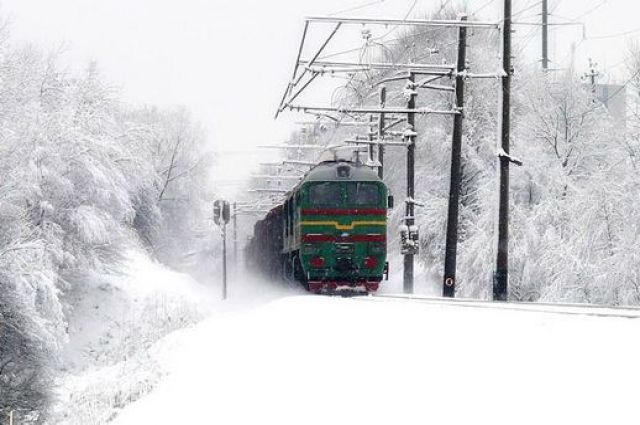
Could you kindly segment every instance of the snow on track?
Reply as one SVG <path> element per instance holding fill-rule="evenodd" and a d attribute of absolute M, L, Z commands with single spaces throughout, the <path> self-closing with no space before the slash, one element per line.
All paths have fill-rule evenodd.
<path fill-rule="evenodd" d="M 604 317 L 633 318 L 640 318 L 640 308 L 631 306 L 615 307 L 610 307 L 597 305 L 570 303 L 517 302 L 509 302 L 503 303 L 469 299 L 458 299 L 420 296 L 401 294 L 383 294 L 374 296 L 360 297 L 356 299 L 369 301 L 392 300 L 432 304 L 447 304 L 452 306 L 478 308 L 501 309 L 515 311 L 526 311 L 536 313 L 547 313 Z"/>
<path fill-rule="evenodd" d="M 314 296 L 288 296 L 253 310 L 214 316 L 195 327 L 171 335 L 157 355 L 171 373 L 152 393 L 124 409 L 113 423 L 120 425 L 145 423 L 162 424 L 458 424 L 635 423 L 640 351 L 640 321 L 611 317 L 582 316 L 503 309 L 478 309 L 444 303 L 409 302 L 378 298 L 366 303 L 360 299 Z"/>

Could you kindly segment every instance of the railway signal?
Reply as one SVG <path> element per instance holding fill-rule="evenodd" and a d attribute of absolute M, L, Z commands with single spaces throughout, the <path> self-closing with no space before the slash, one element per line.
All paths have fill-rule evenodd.
<path fill-rule="evenodd" d="M 223 275 L 222 298 L 224 301 L 227 297 L 227 273 L 226 250 L 226 226 L 230 219 L 230 206 L 229 202 L 222 200 L 217 200 L 214 202 L 213 213 L 213 217 L 215 224 L 219 226 L 221 230 L 223 254 L 222 257 Z"/>

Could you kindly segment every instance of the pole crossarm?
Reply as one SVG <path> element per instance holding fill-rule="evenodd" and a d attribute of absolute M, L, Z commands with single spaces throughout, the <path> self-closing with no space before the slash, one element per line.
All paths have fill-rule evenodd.
<path fill-rule="evenodd" d="M 309 166 L 313 166 L 317 165 L 317 163 L 309 161 L 297 160 L 283 160 L 282 162 L 283 164 L 302 165 Z"/>
<path fill-rule="evenodd" d="M 336 67 L 339 68 L 347 68 L 351 67 L 356 68 L 360 68 L 364 67 L 370 69 L 400 69 L 423 70 L 436 70 L 443 71 L 440 73 L 447 75 L 451 74 L 455 68 L 455 65 L 447 64 L 431 64 L 409 63 L 400 63 L 374 62 L 363 63 L 353 62 L 318 61 L 311 62 L 300 59 L 299 64 L 309 66 L 313 65 L 317 67 L 328 68 Z"/>
<path fill-rule="evenodd" d="M 259 215 L 268 213 L 271 210 L 239 210 L 235 213 L 238 215 L 254 215 L 258 214 Z"/>
<path fill-rule="evenodd" d="M 405 147 L 409 145 L 409 143 L 405 142 L 381 141 L 373 140 L 374 141 L 358 140 L 350 140 L 345 142 L 348 143 L 358 145 L 366 145 L 389 146 L 403 146 Z"/>
<path fill-rule="evenodd" d="M 290 191 L 285 189 L 267 188 L 259 188 L 257 189 L 248 189 L 248 192 L 255 193 L 259 193 L 263 192 L 268 193 L 286 193 Z"/>
<path fill-rule="evenodd" d="M 455 92 L 455 88 L 451 86 L 449 86 L 434 84 L 425 83 L 416 87 L 417 88 L 429 89 L 434 90 L 440 91 Z"/>
<path fill-rule="evenodd" d="M 263 149 L 299 149 L 322 150 L 326 148 L 324 146 L 312 145 L 261 145 L 257 147 Z"/>
<path fill-rule="evenodd" d="M 289 109 L 304 112 L 311 110 L 312 111 L 331 111 L 343 113 L 348 113 L 361 114 L 372 113 L 399 114 L 414 113 L 424 115 L 428 115 L 432 114 L 437 115 L 455 115 L 461 113 L 457 110 L 439 110 L 427 108 L 425 107 L 412 109 L 408 108 L 361 108 L 339 107 L 321 107 L 297 105 L 288 105 Z"/>
<path fill-rule="evenodd" d="M 367 65 L 362 65 L 358 67 L 351 67 L 337 68 L 339 67 L 333 68 L 329 68 L 324 66 L 320 66 L 316 65 L 317 66 L 307 66 L 306 69 L 315 74 L 319 74 L 321 75 L 325 74 L 344 73 L 364 72 L 371 71 L 373 68 Z"/>
<path fill-rule="evenodd" d="M 379 25 L 418 26 L 442 27 L 457 28 L 462 27 L 473 28 L 500 29 L 500 22 L 488 21 L 471 21 L 449 20 L 412 19 L 387 19 L 360 17 L 340 17 L 318 16 L 310 16 L 305 18 L 306 22 L 341 23 L 339 24 L 357 25 L 372 24 Z"/>
<path fill-rule="evenodd" d="M 250 175 L 250 178 L 267 179 L 273 179 L 292 180 L 299 180 L 303 177 L 301 176 L 285 175 L 258 175 L 252 174 L 254 175 Z"/>
<path fill-rule="evenodd" d="M 339 122 L 338 125 L 341 126 L 345 126 L 350 127 L 348 126 L 355 127 L 373 127 L 378 124 L 374 123 L 361 121 L 348 121 L 344 122 Z"/>
<path fill-rule="evenodd" d="M 382 132 L 384 132 L 402 123 L 407 121 L 407 118 L 398 118 L 385 126 L 382 128 Z"/>
<path fill-rule="evenodd" d="M 533 26 L 541 26 L 545 25 L 550 26 L 584 26 L 585 24 L 581 22 L 562 22 L 548 23 L 544 24 L 539 22 L 524 22 L 512 21 L 511 23 L 512 25 Z"/>

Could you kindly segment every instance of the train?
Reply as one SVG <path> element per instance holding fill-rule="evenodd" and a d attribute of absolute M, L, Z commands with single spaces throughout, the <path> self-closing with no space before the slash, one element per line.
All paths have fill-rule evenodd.
<path fill-rule="evenodd" d="M 384 183 L 370 167 L 356 162 L 336 160 L 321 162 L 308 171 L 298 184 L 286 194 L 284 202 L 271 209 L 265 217 L 255 223 L 252 236 L 246 248 L 245 257 L 249 266 L 273 279 L 282 278 L 291 281 L 297 281 L 311 293 L 371 293 L 377 291 L 383 279 L 388 278 L 387 245 L 387 210 L 393 207 L 393 199 Z"/>

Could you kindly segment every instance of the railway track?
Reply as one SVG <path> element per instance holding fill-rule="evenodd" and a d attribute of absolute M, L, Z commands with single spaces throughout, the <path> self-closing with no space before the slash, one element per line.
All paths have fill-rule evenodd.
<path fill-rule="evenodd" d="M 506 302 L 492 302 L 480 300 L 468 299 L 453 299 L 411 295 L 397 294 L 377 294 L 366 296 L 354 296 L 353 298 L 360 301 L 379 302 L 389 301 L 421 303 L 435 305 L 445 305 L 466 308 L 489 309 L 501 309 L 505 310 L 529 312 L 553 314 L 620 318 L 640 319 L 640 308 L 636 307 L 612 307 L 583 304 L 561 303 Z"/>

